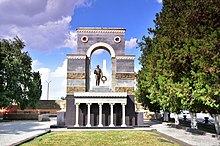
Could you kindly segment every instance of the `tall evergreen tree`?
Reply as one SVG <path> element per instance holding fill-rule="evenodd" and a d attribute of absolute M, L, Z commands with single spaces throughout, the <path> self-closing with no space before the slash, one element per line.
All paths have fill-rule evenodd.
<path fill-rule="evenodd" d="M 151 37 L 144 37 L 142 41 L 139 45 L 142 51 L 142 55 L 140 58 L 140 62 L 143 66 L 143 72 L 139 72 L 139 76 L 143 76 L 144 73 L 146 80 L 141 82 L 141 87 L 147 87 L 147 90 L 150 94 L 149 98 L 154 102 L 158 102 L 162 107 L 174 112 L 177 112 L 182 109 L 187 109 L 193 112 L 208 111 L 213 114 L 220 114 L 220 20 L 220 0 L 163 0 L 163 6 L 162 11 L 158 14 L 156 14 L 155 24 L 155 28 L 149 29 L 149 33 L 154 35 Z"/>
<path fill-rule="evenodd" d="M 29 105 L 31 105 L 34 107 L 35 103 L 40 99 L 41 93 L 41 81 L 39 73 L 33 72 L 31 66 L 32 60 L 28 53 L 21 50 L 24 48 L 24 43 L 17 37 L 13 39 L 15 40 L 5 40 L 7 39 L 0 40 L 0 59 L 1 57 L 0 66 L 0 87 L 1 85 L 0 94 L 1 98 L 0 99 L 0 107 L 6 107 L 13 103 L 16 103 L 23 109 Z"/>

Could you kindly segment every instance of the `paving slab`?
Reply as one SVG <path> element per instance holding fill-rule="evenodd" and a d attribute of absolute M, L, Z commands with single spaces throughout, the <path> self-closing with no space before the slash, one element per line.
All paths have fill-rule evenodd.
<path fill-rule="evenodd" d="M 11 122 L 1 122 L 0 125 L 0 146 L 4 146 L 13 145 L 28 138 L 32 137 L 36 135 L 39 135 L 50 129 L 50 125 L 56 123 L 54 123 L 55 121 L 44 122 L 30 121 L 13 121 Z"/>
<path fill-rule="evenodd" d="M 183 129 L 179 129 L 175 128 L 169 126 L 169 123 L 163 122 L 163 123 L 159 121 L 145 121 L 145 123 L 151 125 L 151 128 L 155 129 L 159 132 L 174 138 L 189 144 L 195 146 L 220 146 L 220 141 L 217 137 L 213 137 L 216 135 L 211 133 L 205 132 L 205 134 L 203 135 L 197 134 L 190 132 L 187 131 Z"/>

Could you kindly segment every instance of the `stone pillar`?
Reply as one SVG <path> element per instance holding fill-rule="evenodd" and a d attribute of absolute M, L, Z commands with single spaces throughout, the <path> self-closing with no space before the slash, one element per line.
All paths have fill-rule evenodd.
<path fill-rule="evenodd" d="M 127 127 L 125 123 L 125 104 L 124 103 L 120 104 L 122 105 L 122 123 L 121 127 Z"/>
<path fill-rule="evenodd" d="M 91 127 L 90 120 L 90 109 L 91 103 L 87 103 L 88 112 L 87 115 L 87 123 L 86 127 Z"/>
<path fill-rule="evenodd" d="M 111 119 L 109 127 L 114 127 L 113 118 L 113 107 L 114 103 L 110 103 L 110 108 L 111 118 L 109 119 Z"/>
<path fill-rule="evenodd" d="M 116 58 L 114 57 L 111 58 L 112 64 L 112 82 L 111 87 L 112 91 L 115 91 L 116 81 Z"/>
<path fill-rule="evenodd" d="M 102 120 L 102 107 L 103 103 L 99 103 L 99 122 L 98 127 L 103 127 Z"/>
<path fill-rule="evenodd" d="M 78 121 L 79 115 L 79 107 L 80 103 L 76 103 L 75 106 L 76 104 L 76 114 L 75 121 L 76 119 L 74 127 L 79 127 Z"/>

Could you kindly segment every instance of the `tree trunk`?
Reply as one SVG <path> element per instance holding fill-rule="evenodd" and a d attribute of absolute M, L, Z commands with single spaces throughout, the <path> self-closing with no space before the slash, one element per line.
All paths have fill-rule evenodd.
<path fill-rule="evenodd" d="M 154 111 L 154 119 L 157 119 L 158 121 L 159 117 L 159 113 L 156 111 Z"/>
<path fill-rule="evenodd" d="M 179 125 L 179 117 L 177 113 L 174 113 L 175 125 Z"/>
<path fill-rule="evenodd" d="M 217 134 L 220 135 L 220 114 L 214 114 L 212 115 L 214 119 L 215 127 Z"/>
<path fill-rule="evenodd" d="M 168 111 L 164 111 L 163 117 L 163 121 L 168 122 L 169 120 L 169 112 Z"/>
<path fill-rule="evenodd" d="M 197 124 L 196 120 L 197 116 L 196 118 L 196 113 L 190 112 L 191 120 L 191 128 L 193 129 L 197 129 Z"/>

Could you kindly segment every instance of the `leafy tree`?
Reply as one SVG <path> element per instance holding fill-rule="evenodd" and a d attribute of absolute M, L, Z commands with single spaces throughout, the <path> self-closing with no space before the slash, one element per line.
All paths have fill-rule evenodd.
<path fill-rule="evenodd" d="M 158 102 L 163 108 L 174 112 L 178 112 L 182 109 L 188 109 L 192 112 L 208 111 L 212 113 L 219 114 L 220 110 L 220 31 L 220 0 L 163 0 L 163 6 L 162 11 L 158 14 L 156 14 L 156 19 L 154 20 L 155 28 L 150 28 L 148 32 L 154 36 L 150 37 L 143 37 L 143 41 L 138 44 L 142 51 L 142 55 L 140 58 L 140 62 L 143 66 L 143 72 L 139 72 L 138 76 L 146 76 L 140 87 L 146 87 L 150 94 L 149 98 L 154 102 Z"/>
<path fill-rule="evenodd" d="M 19 108 L 23 109 L 29 105 L 33 106 L 34 108 L 35 103 L 40 99 L 41 93 L 41 81 L 40 76 L 38 72 L 32 72 L 32 70 L 31 66 L 32 60 L 28 53 L 21 50 L 25 47 L 24 43 L 17 37 L 13 39 L 15 40 L 5 40 L 7 39 L 0 40 L 0 56 L 1 60 L 0 65 L 0 87 L 1 85 L 0 94 L 1 95 L 0 102 L 0 107 L 6 107 L 13 103 L 17 103 L 21 107 Z"/>
<path fill-rule="evenodd" d="M 146 76 L 138 76 L 137 79 L 138 85 L 136 86 L 139 86 L 136 91 L 135 93 L 137 98 L 138 102 L 142 103 L 143 106 L 148 108 L 150 111 L 154 111 L 156 113 L 160 111 L 160 107 L 158 103 L 152 103 L 151 99 L 149 97 L 148 99 L 149 93 L 149 91 L 148 93 L 145 85 L 143 88 L 141 82 L 144 81 L 144 77 Z M 143 71 L 144 70 L 139 70 L 139 72 Z M 138 74 L 142 75 L 141 73 Z"/>

